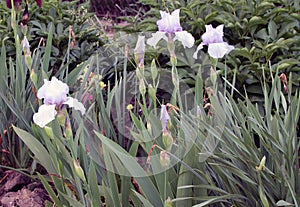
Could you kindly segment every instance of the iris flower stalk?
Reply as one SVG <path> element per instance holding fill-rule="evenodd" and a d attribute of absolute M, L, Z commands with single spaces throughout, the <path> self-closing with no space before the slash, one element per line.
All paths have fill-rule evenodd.
<path fill-rule="evenodd" d="M 203 45 L 208 47 L 208 53 L 212 59 L 212 63 L 211 74 L 212 83 L 216 88 L 216 71 L 217 67 L 218 59 L 223 57 L 234 49 L 234 46 L 230 45 L 226 42 L 223 40 L 224 32 L 223 34 L 224 25 L 222 24 L 215 28 L 214 29 L 212 25 L 205 25 L 206 31 L 201 37 L 202 41 L 199 46 L 198 46 L 196 51 L 193 55 L 193 56 L 196 60 L 199 50 L 203 49 Z M 225 68 L 225 79 L 227 78 L 227 74 L 226 67 Z M 225 87 L 224 87 L 226 90 L 226 83 L 225 81 Z M 224 92 L 225 94 L 225 89 Z"/>
<path fill-rule="evenodd" d="M 181 42 L 184 47 L 191 48 L 194 44 L 195 40 L 193 36 L 189 33 L 187 31 L 183 31 L 183 30 L 180 24 L 180 16 L 179 18 L 180 9 L 177 9 L 170 14 L 170 13 L 164 11 L 160 11 L 161 17 L 161 19 L 157 21 L 158 28 L 157 32 L 152 34 L 152 37 L 147 40 L 147 44 L 151 46 L 156 47 L 157 43 L 162 39 L 163 39 L 167 41 L 167 45 L 170 56 L 172 67 L 172 81 L 175 87 L 179 100 L 180 107 L 182 106 L 180 97 L 179 86 L 179 79 L 177 70 L 176 66 L 177 64 L 177 58 L 175 52 L 175 41 L 177 40 Z"/>

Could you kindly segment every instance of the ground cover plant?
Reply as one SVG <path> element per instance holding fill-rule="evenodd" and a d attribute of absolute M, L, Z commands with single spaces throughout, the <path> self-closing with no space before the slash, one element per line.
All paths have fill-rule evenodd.
<path fill-rule="evenodd" d="M 30 1 L 29 14 L 35 11 L 35 16 L 30 16 L 27 29 L 20 25 L 20 20 L 26 13 L 18 13 L 15 6 L 5 11 L 10 15 L 8 31 L 1 44 L 0 96 L 1 168 L 18 170 L 35 181 L 41 182 L 49 197 L 44 201 L 43 206 L 163 206 L 167 207 L 174 206 L 300 206 L 299 133 L 300 100 L 298 88 L 298 61 L 299 2 L 205 1 L 162 1 L 163 8 L 150 0 L 141 2 L 152 8 L 139 25 L 135 25 L 135 33 L 127 31 L 133 23 L 109 39 L 101 31 L 101 22 L 94 16 L 87 17 L 81 22 L 77 19 L 81 10 L 72 10 L 76 16 L 70 25 L 48 18 L 42 21 L 40 13 L 45 3 L 58 16 L 67 16 L 71 12 L 61 9 L 73 4 L 67 2 L 57 7 L 55 2 L 43 3 L 40 8 Z M 83 24 L 94 38 L 91 44 L 83 31 L 79 29 L 77 33 L 68 28 L 83 28 Z M 36 44 L 30 37 L 43 34 L 45 45 Z M 255 84 L 260 98 L 255 98 L 247 81 Z M 66 38 L 66 44 L 57 44 L 62 37 Z M 85 43 L 76 43 L 80 36 Z M 63 25 L 65 33 L 58 32 Z M 261 6 L 267 11 L 263 15 Z M 67 55 L 59 57 L 60 52 Z M 260 15 L 265 17 L 258 21 Z M 242 85 L 246 90 L 240 91 Z"/>

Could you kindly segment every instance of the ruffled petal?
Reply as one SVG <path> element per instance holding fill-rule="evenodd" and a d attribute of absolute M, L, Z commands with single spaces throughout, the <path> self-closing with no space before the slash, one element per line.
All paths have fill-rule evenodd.
<path fill-rule="evenodd" d="M 182 31 L 180 32 L 176 32 L 175 35 L 174 41 L 177 40 L 179 40 L 185 48 L 186 47 L 191 48 L 194 44 L 195 40 L 193 36 L 191 35 L 193 34 L 191 34 L 186 31 Z"/>
<path fill-rule="evenodd" d="M 226 54 L 227 54 L 228 49 L 227 48 L 228 45 L 225 43 L 212 43 L 214 44 L 209 44 L 208 47 L 208 52 L 211 57 L 216 58 L 221 58 Z"/>
<path fill-rule="evenodd" d="M 83 104 L 76 99 L 71 97 L 66 98 L 68 99 L 67 101 L 62 104 L 65 104 L 69 106 L 69 107 L 73 107 L 75 110 L 79 110 L 83 116 L 83 114 L 84 114 L 86 110 Z"/>
<path fill-rule="evenodd" d="M 202 36 L 201 38 L 204 45 L 206 45 L 214 43 L 222 43 L 223 41 L 223 29 L 224 25 L 220 25 L 216 28 L 213 28 L 212 25 L 205 25 L 206 31 Z"/>
<path fill-rule="evenodd" d="M 216 29 L 215 29 L 218 34 L 222 37 L 224 36 L 223 32 L 224 26 L 224 24 L 222 24 L 218 26 L 217 25 Z"/>
<path fill-rule="evenodd" d="M 58 80 L 56 77 L 52 77 L 51 81 L 44 79 L 44 83 L 42 87 L 38 90 L 37 95 L 38 98 L 40 99 L 44 99 L 44 103 L 49 105 L 56 104 L 54 105 L 59 105 L 65 101 L 67 100 L 67 93 L 69 92 L 69 88 L 67 84 L 63 83 L 63 82 Z"/>
<path fill-rule="evenodd" d="M 55 105 L 48 105 L 44 104 L 39 107 L 38 112 L 33 115 L 33 119 L 34 123 L 43 128 L 49 123 L 53 120 L 54 120 L 57 113 L 57 111 L 55 109 Z"/>
<path fill-rule="evenodd" d="M 227 46 L 227 50 L 226 54 L 227 54 L 233 50 L 234 48 L 234 46 L 230 45 L 229 46 L 226 42 Z"/>
<path fill-rule="evenodd" d="M 179 18 L 180 9 L 174 10 L 171 14 L 163 11 L 160 11 L 161 17 L 161 19 L 157 21 L 158 28 L 160 32 L 174 33 L 178 31 L 182 31 L 182 27 L 180 25 L 180 16 Z"/>
<path fill-rule="evenodd" d="M 166 37 L 165 32 L 158 32 L 160 31 L 157 32 L 152 34 L 152 37 L 147 40 L 147 44 L 153 47 L 156 47 L 157 43 L 162 39 L 166 39 L 167 41 L 167 35 Z"/>
<path fill-rule="evenodd" d="M 197 59 L 197 57 L 199 50 L 201 50 L 203 48 L 203 44 L 201 43 L 197 48 L 194 54 L 193 53 L 193 58 L 196 59 Z"/>
<path fill-rule="evenodd" d="M 182 28 L 180 24 L 180 9 L 178 9 L 174 10 L 171 14 L 171 18 L 172 24 L 171 22 L 173 32 L 182 31 Z"/>

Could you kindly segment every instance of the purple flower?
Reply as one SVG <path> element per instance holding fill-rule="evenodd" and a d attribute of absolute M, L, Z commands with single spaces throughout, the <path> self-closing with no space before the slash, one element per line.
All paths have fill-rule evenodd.
<path fill-rule="evenodd" d="M 185 47 L 191 48 L 194 44 L 194 38 L 191 34 L 186 31 L 182 31 L 182 28 L 180 24 L 180 20 L 179 16 L 180 10 L 178 9 L 174 11 L 171 14 L 163 11 L 160 11 L 161 17 L 161 19 L 157 21 L 157 23 L 159 31 L 156 31 L 158 32 L 152 34 L 152 37 L 147 40 L 147 44 L 153 46 L 154 48 L 161 39 L 165 39 L 167 41 L 173 40 L 171 41 L 179 40 L 183 45 Z"/>
<path fill-rule="evenodd" d="M 80 103 L 77 99 L 70 97 L 67 96 L 68 92 L 69 94 L 69 89 L 68 85 L 60 81 L 55 77 L 52 77 L 51 81 L 44 79 L 44 85 L 38 90 L 37 95 L 38 99 L 43 99 L 43 103 L 44 104 L 39 107 L 38 112 L 33 115 L 33 119 L 34 123 L 35 123 L 42 128 L 44 127 L 53 120 L 54 120 L 57 113 L 57 109 L 59 111 L 61 107 L 65 104 L 78 110 L 83 114 L 85 113 L 85 109 L 82 103 Z"/>
<path fill-rule="evenodd" d="M 208 52 L 211 57 L 216 58 L 221 58 L 226 54 L 228 54 L 232 49 L 233 51 L 234 47 L 223 41 L 223 31 L 224 25 L 222 24 L 215 28 L 212 27 L 212 25 L 205 25 L 206 31 L 202 36 L 202 41 L 200 45 L 198 46 L 196 51 L 193 56 L 196 60 L 198 52 L 198 51 L 202 49 L 204 44 L 208 46 Z"/>
<path fill-rule="evenodd" d="M 17 7 L 22 4 L 22 0 L 13 0 L 15 8 L 16 7 Z M 6 3 L 7 7 L 11 9 L 12 8 L 11 1 L 12 0 L 6 0 Z M 42 0 L 35 0 L 35 1 L 38 5 L 40 8 L 42 5 Z"/>

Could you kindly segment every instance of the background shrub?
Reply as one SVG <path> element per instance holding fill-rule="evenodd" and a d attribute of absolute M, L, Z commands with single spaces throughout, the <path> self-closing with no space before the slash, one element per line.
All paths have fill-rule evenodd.
<path fill-rule="evenodd" d="M 235 50 L 231 52 L 226 63 L 226 70 L 224 64 L 218 64 L 219 73 L 226 76 L 228 80 L 239 90 L 244 92 L 244 88 L 253 101 L 263 101 L 261 83 L 263 67 L 268 72 L 266 81 L 270 84 L 271 79 L 269 73 L 273 73 L 277 70 L 281 73 L 293 73 L 292 80 L 294 86 L 299 86 L 300 54 L 300 19 L 299 12 L 300 10 L 299 1 L 295 0 L 281 1 L 282 0 L 244 1 L 233 0 L 219 1 L 194 0 L 188 1 L 183 0 L 169 1 L 140 0 L 141 3 L 151 7 L 150 11 L 141 10 L 135 17 L 127 20 L 132 24 L 120 29 L 128 32 L 157 31 L 156 21 L 160 18 L 159 10 L 167 10 L 172 11 L 181 7 L 181 23 L 184 29 L 192 33 L 196 40 L 196 44 L 200 44 L 201 40 L 201 36 L 205 31 L 205 25 L 211 24 L 215 27 L 221 24 L 225 24 L 224 31 L 225 41 L 235 46 Z M 205 53 L 201 53 L 200 62 L 203 64 L 207 58 Z M 184 66 L 188 61 L 183 61 Z"/>

